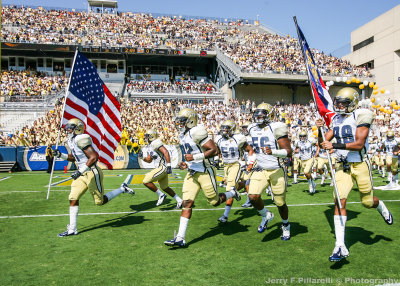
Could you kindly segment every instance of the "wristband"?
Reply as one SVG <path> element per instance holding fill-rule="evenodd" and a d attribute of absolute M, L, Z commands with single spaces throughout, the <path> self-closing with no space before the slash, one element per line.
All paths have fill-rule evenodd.
<path fill-rule="evenodd" d="M 61 158 L 63 160 L 67 160 L 68 158 L 68 154 L 65 154 L 60 152 L 60 154 L 59 158 Z"/>
<path fill-rule="evenodd" d="M 89 168 L 86 164 L 84 167 L 79 168 L 79 172 L 82 174 L 86 173 L 85 172 L 90 170 L 90 166 Z"/>
<path fill-rule="evenodd" d="M 335 149 L 341 149 L 345 150 L 346 148 L 346 144 L 342 143 L 332 143 L 332 148 Z"/>
<path fill-rule="evenodd" d="M 205 156 L 204 153 L 200 153 L 198 154 L 194 154 L 193 156 L 193 160 L 204 160 Z"/>
<path fill-rule="evenodd" d="M 270 154 L 276 157 L 284 158 L 287 157 L 287 153 L 288 154 L 286 149 L 282 149 L 276 150 L 275 149 L 270 151 L 272 151 L 272 154 Z"/>
<path fill-rule="evenodd" d="M 254 154 L 248 157 L 247 165 L 248 163 L 248 165 L 253 164 L 254 164 L 254 163 L 256 159 L 256 155 L 254 152 Z"/>

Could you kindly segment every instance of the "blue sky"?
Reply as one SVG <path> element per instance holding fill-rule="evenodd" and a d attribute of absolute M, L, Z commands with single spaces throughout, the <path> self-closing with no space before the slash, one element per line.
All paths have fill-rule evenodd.
<path fill-rule="evenodd" d="M 199 0 L 195 1 L 189 0 L 145 0 L 139 1 L 119 0 L 118 3 L 120 11 L 148 12 L 182 15 L 230 18 L 259 19 L 262 24 L 284 34 L 297 36 L 292 17 L 296 15 L 300 26 L 310 46 L 326 53 L 333 53 L 338 56 L 342 56 L 349 52 L 350 46 L 351 32 L 361 26 L 394 7 L 400 4 L 399 0 L 338 0 L 334 1 L 320 0 L 234 0 Z M 87 1 L 81 0 L 56 1 L 52 0 L 4 0 L 2 5 L 8 4 L 41 5 L 49 7 L 62 7 L 83 9 L 87 7 Z"/>

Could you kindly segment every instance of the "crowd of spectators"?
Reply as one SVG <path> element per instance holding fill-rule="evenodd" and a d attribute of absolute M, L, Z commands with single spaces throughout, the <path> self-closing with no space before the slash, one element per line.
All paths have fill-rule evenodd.
<path fill-rule="evenodd" d="M 305 74 L 305 68 L 297 39 L 273 34 L 257 26 L 240 21 L 220 22 L 216 20 L 198 19 L 189 19 L 166 16 L 154 17 L 150 14 L 136 13 L 103 14 L 60 10 L 46 10 L 42 8 L 33 9 L 28 7 L 3 6 L 2 11 L 1 42 L 21 42 L 51 44 L 74 44 L 94 46 L 107 46 L 157 48 L 165 48 L 189 50 L 220 50 L 228 56 L 245 72 L 264 72 Z M 322 75 L 369 76 L 369 71 L 365 68 L 353 66 L 347 61 L 327 55 L 317 50 L 313 50 L 316 61 Z"/>
<path fill-rule="evenodd" d="M 141 81 L 131 80 L 127 86 L 126 91 L 128 96 L 133 93 L 139 93 L 143 92 L 148 93 L 181 93 L 194 94 L 192 93 L 201 94 L 212 94 L 217 92 L 216 88 L 210 83 L 205 82 L 204 80 L 198 81 L 176 81 L 173 83 L 169 81 L 155 81 L 139 80 Z"/>
<path fill-rule="evenodd" d="M 205 126 L 212 138 L 216 136 L 223 121 L 229 119 L 234 120 L 239 127 L 246 121 L 252 122 L 252 112 L 256 107 L 256 103 L 249 100 L 240 102 L 236 100 L 231 101 L 227 104 L 214 100 L 205 100 L 201 103 L 194 103 L 181 100 L 168 100 L 164 101 L 139 99 L 131 100 L 125 98 L 121 100 L 121 116 L 123 129 L 131 143 L 135 142 L 140 145 L 144 145 L 144 135 L 146 131 L 152 128 L 158 132 L 160 138 L 167 144 L 178 144 L 178 132 L 175 127 L 174 118 L 179 110 L 186 107 L 192 108 L 199 114 L 199 123 Z M 62 111 L 62 103 L 60 100 L 57 105 L 43 117 L 35 121 L 31 127 L 26 126 L 13 134 L 0 134 L 0 145 L 23 146 L 33 147 L 39 145 L 55 144 Z M 317 117 L 313 101 L 306 105 L 278 103 L 274 105 L 277 119 L 284 122 L 288 125 L 290 138 L 294 141 L 300 130 L 307 130 L 312 137 L 313 128 Z M 395 110 L 390 114 L 371 107 L 372 103 L 365 99 L 361 105 L 366 108 L 372 108 L 376 116 L 375 123 L 371 129 L 370 138 L 377 136 L 379 140 L 385 137 L 388 130 L 394 131 L 396 137 L 400 137 L 400 110 Z M 60 143 L 66 139 L 65 134 L 61 133 Z M 383 105 L 389 106 L 391 101 L 387 100 Z"/>
<path fill-rule="evenodd" d="M 43 97 L 52 93 L 57 92 L 66 87 L 68 79 L 66 76 L 55 75 L 57 76 L 50 76 L 44 73 L 33 71 L 25 70 L 27 71 L 2 71 L 1 77 L 1 81 L 0 90 L 1 96 L 10 96 L 10 98 L 15 97 L 21 96 L 30 97 L 34 98 Z"/>

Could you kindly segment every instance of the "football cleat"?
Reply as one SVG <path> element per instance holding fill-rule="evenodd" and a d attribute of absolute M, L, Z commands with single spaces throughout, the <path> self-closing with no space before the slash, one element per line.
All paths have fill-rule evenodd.
<path fill-rule="evenodd" d="M 76 235 L 78 234 L 77 230 L 71 230 L 69 229 L 69 225 L 67 225 L 67 230 L 64 232 L 58 234 L 58 237 L 62 237 Z"/>
<path fill-rule="evenodd" d="M 222 182 L 219 184 L 219 187 L 225 188 L 226 186 L 226 184 Z"/>
<path fill-rule="evenodd" d="M 127 193 L 133 196 L 134 194 L 135 196 L 135 191 L 129 187 L 128 186 L 126 183 L 122 183 L 121 185 L 121 189 L 123 189 L 125 194 L 126 193 Z"/>
<path fill-rule="evenodd" d="M 258 232 L 261 233 L 265 231 L 267 227 L 267 224 L 274 218 L 274 214 L 271 212 L 267 212 L 265 219 L 265 222 L 263 223 L 264 218 L 263 218 L 261 223 L 258 227 Z"/>
<path fill-rule="evenodd" d="M 156 204 L 156 206 L 160 206 L 164 201 L 167 196 L 165 194 L 161 194 L 163 195 L 159 196 L 158 200 Z"/>
<path fill-rule="evenodd" d="M 240 207 L 247 208 L 251 208 L 252 206 L 251 202 L 247 202 L 245 203 Z"/>
<path fill-rule="evenodd" d="M 221 223 L 227 223 L 228 221 L 228 217 L 227 217 L 223 215 L 219 218 L 218 217 L 218 221 Z"/>
<path fill-rule="evenodd" d="M 331 256 L 329 257 L 329 261 L 334 262 L 340 261 L 341 260 L 349 256 L 349 252 L 345 246 L 336 246 L 333 251 Z"/>
<path fill-rule="evenodd" d="M 178 241 L 178 237 L 177 237 L 173 238 L 174 239 L 164 241 L 164 244 L 168 246 L 175 246 L 182 247 L 186 247 L 186 243 L 184 239 L 180 238 Z"/>
<path fill-rule="evenodd" d="M 393 223 L 393 217 L 390 211 L 386 208 L 386 210 L 382 211 L 381 215 L 386 223 L 389 225 L 392 225 Z"/>
<path fill-rule="evenodd" d="M 290 224 L 286 226 L 282 225 L 282 233 L 281 240 L 285 241 L 290 240 Z"/>
<path fill-rule="evenodd" d="M 176 205 L 175 209 L 181 209 L 182 208 L 183 200 L 179 201 L 178 201 Z"/>

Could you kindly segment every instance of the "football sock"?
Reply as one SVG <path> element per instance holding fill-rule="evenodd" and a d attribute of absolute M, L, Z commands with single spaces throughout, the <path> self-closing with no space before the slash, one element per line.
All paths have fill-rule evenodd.
<path fill-rule="evenodd" d="M 379 200 L 379 203 L 377 208 L 378 212 L 382 214 L 383 211 L 387 211 L 387 207 L 385 205 L 383 201 Z"/>
<path fill-rule="evenodd" d="M 69 228 L 68 230 L 72 232 L 76 231 L 77 229 L 77 219 L 79 210 L 79 206 L 70 206 L 69 209 L 69 213 L 70 219 Z"/>
<path fill-rule="evenodd" d="M 223 215 L 226 217 L 228 217 L 231 209 L 231 206 L 225 206 L 225 210 Z"/>
<path fill-rule="evenodd" d="M 110 201 L 114 198 L 120 194 L 124 192 L 125 191 L 121 188 L 117 188 L 119 189 L 116 189 L 105 194 L 106 197 L 107 195 L 108 201 Z"/>
<path fill-rule="evenodd" d="M 347 216 L 344 216 L 334 215 L 335 237 L 336 235 L 336 246 L 341 246 L 345 245 L 345 226 L 347 218 Z M 341 220 L 343 221 L 343 226 L 341 221 Z"/>
<path fill-rule="evenodd" d="M 177 202 L 181 202 L 182 200 L 176 193 L 174 197 L 173 197 Z"/>
<path fill-rule="evenodd" d="M 260 224 L 260 225 L 264 225 L 266 220 L 266 215 L 268 211 L 267 208 L 264 207 L 262 210 L 258 210 L 258 211 L 262 218 L 262 220 Z"/>
<path fill-rule="evenodd" d="M 233 190 L 227 192 L 225 192 L 226 198 L 227 200 L 235 196 L 236 194 L 237 193 Z"/>
<path fill-rule="evenodd" d="M 180 223 L 178 232 L 177 237 L 184 239 L 185 239 L 185 235 L 189 220 L 190 219 L 181 216 L 180 219 Z"/>
<path fill-rule="evenodd" d="M 294 182 L 297 182 L 297 173 L 294 173 Z"/>
<path fill-rule="evenodd" d="M 159 197 L 163 195 L 163 191 L 162 193 L 158 188 L 156 192 L 155 192 Z"/>
<path fill-rule="evenodd" d="M 396 174 L 392 176 L 392 181 L 396 183 L 398 182 L 398 173 L 396 173 Z"/>
<path fill-rule="evenodd" d="M 286 220 L 282 219 L 283 226 L 287 227 L 289 224 L 289 219 Z"/>

